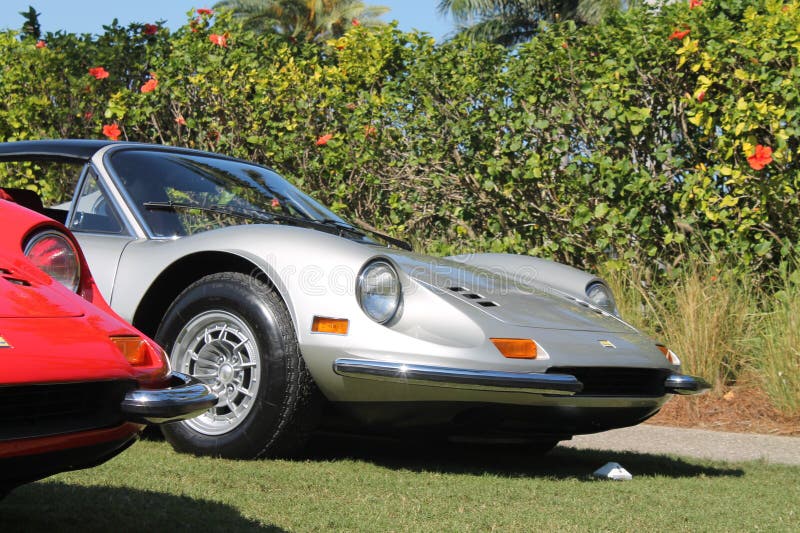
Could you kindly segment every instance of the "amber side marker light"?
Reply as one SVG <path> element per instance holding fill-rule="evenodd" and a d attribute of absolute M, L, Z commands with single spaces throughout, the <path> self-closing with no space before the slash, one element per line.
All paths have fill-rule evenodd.
<path fill-rule="evenodd" d="M 118 336 L 110 338 L 114 344 L 123 354 L 128 362 L 133 366 L 141 366 L 150 364 L 150 360 L 147 343 L 142 338 L 133 336 Z"/>
<path fill-rule="evenodd" d="M 490 339 L 503 356 L 507 358 L 524 359 L 535 359 L 537 356 L 537 345 L 533 340 L 529 339 L 495 338 Z"/>
<path fill-rule="evenodd" d="M 349 320 L 345 319 L 331 318 L 315 316 L 312 323 L 312 332 L 343 335 L 347 335 L 349 328 Z"/>
<path fill-rule="evenodd" d="M 671 364 L 676 365 L 680 364 L 680 360 L 677 355 L 665 346 L 663 345 L 657 345 L 657 347 Z"/>

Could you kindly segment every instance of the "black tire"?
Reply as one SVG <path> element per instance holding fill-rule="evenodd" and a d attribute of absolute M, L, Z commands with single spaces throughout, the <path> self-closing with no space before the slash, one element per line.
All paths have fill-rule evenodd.
<path fill-rule="evenodd" d="M 179 452 L 239 459 L 249 459 L 267 456 L 286 457 L 297 453 L 318 421 L 319 394 L 303 361 L 289 314 L 282 300 L 271 286 L 248 275 L 228 272 L 206 276 L 186 288 L 170 306 L 155 337 L 169 354 L 175 370 L 192 374 L 210 385 L 221 396 L 217 406 L 197 418 L 163 426 L 162 430 L 168 442 Z M 235 426 L 228 430 L 225 420 Z M 244 347 L 235 347 L 245 338 Z"/>

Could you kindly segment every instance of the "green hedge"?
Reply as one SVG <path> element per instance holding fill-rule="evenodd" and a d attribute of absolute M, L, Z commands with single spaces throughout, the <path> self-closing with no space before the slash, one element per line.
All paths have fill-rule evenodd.
<path fill-rule="evenodd" d="M 199 16 L 174 33 L 141 25 L 107 27 L 102 35 L 49 34 L 44 47 L 10 32 L 0 33 L 0 140 L 64 137 L 104 138 L 104 126 L 118 125 L 122 139 L 181 145 L 213 150 L 269 164 L 346 216 L 412 239 L 421 248 L 440 253 L 485 250 L 530 253 L 586 266 L 644 258 L 657 265 L 674 265 L 688 251 L 713 250 L 732 255 L 746 269 L 768 273 L 796 258 L 800 239 L 798 78 L 800 4 L 774 1 L 706 0 L 697 8 L 680 2 L 656 12 L 633 10 L 598 26 L 578 28 L 569 23 L 549 25 L 531 42 L 512 49 L 460 41 L 437 44 L 427 35 L 358 27 L 324 46 L 294 44 L 276 36 L 254 36 L 225 15 Z M 34 187 L 32 176 L 16 175 L 3 180 Z M 63 194 L 55 184 L 39 185 L 52 200 Z M 103 66 L 109 77 L 97 80 L 88 69 Z"/>

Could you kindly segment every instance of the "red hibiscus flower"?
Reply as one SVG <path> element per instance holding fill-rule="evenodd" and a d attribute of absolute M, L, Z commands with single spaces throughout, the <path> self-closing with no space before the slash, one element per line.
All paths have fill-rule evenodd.
<path fill-rule="evenodd" d="M 689 8 L 692 9 L 696 8 L 701 6 L 703 2 L 702 0 L 689 0 Z"/>
<path fill-rule="evenodd" d="M 6 192 L 2 189 L 0 187 L 0 199 L 4 200 L 11 201 L 13 202 L 13 198 Z"/>
<path fill-rule="evenodd" d="M 158 84 L 158 80 L 155 76 L 151 74 L 151 78 L 141 86 L 140 91 L 143 93 L 148 93 L 153 91 L 157 88 Z"/>
<path fill-rule="evenodd" d="M 271 201 L 271 205 L 273 208 L 277 208 L 280 207 L 280 202 L 277 198 L 273 198 Z"/>
<path fill-rule="evenodd" d="M 104 135 L 108 137 L 110 140 L 115 141 L 119 140 L 121 133 L 121 131 L 117 124 L 118 123 L 114 123 L 109 125 L 104 125 L 102 129 Z"/>
<path fill-rule="evenodd" d="M 697 101 L 701 103 L 704 101 L 706 93 L 703 91 L 702 91 L 698 94 L 697 99 Z"/>
<path fill-rule="evenodd" d="M 227 47 L 227 36 L 223 34 L 224 35 L 216 34 L 210 34 L 209 37 L 209 41 L 214 44 L 221 47 Z"/>
<path fill-rule="evenodd" d="M 94 67 L 88 69 L 89 74 L 95 78 L 99 80 L 100 79 L 104 79 L 109 77 L 109 73 L 102 67 Z"/>
<path fill-rule="evenodd" d="M 690 34 L 690 29 L 685 29 L 687 30 L 674 30 L 672 34 L 670 35 L 668 39 L 671 40 L 681 40 L 689 34 Z"/>
<path fill-rule="evenodd" d="M 184 117 L 182 115 L 178 115 L 175 120 L 175 122 L 179 125 L 184 126 L 186 125 L 186 121 Z"/>
<path fill-rule="evenodd" d="M 47 47 L 47 43 L 43 40 L 38 40 L 35 46 L 40 49 L 42 48 L 46 48 Z"/>
<path fill-rule="evenodd" d="M 196 11 L 198 15 L 203 15 L 210 16 L 214 14 L 213 10 L 208 8 L 197 8 Z"/>
<path fill-rule="evenodd" d="M 327 134 L 320 136 L 316 141 L 316 146 L 321 146 L 325 145 L 333 138 L 333 134 Z"/>
<path fill-rule="evenodd" d="M 157 33 L 159 29 L 160 28 L 156 25 L 147 23 L 149 24 L 144 24 L 143 30 L 143 34 L 148 35 L 153 35 Z"/>
<path fill-rule="evenodd" d="M 752 169 L 756 170 L 760 170 L 773 161 L 772 154 L 773 151 L 771 147 L 759 145 L 756 145 L 754 154 L 748 157 L 747 160 Z"/>
<path fill-rule="evenodd" d="M 353 18 L 351 22 L 353 26 L 358 26 L 360 25 L 360 21 L 356 18 Z"/>
<path fill-rule="evenodd" d="M 89 121 L 93 118 L 93 112 L 89 111 L 86 111 L 83 116 L 84 120 Z"/>

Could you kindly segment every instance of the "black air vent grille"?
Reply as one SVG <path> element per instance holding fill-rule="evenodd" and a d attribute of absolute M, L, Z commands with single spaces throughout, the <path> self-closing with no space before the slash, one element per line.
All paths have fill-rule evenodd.
<path fill-rule="evenodd" d="M 471 292 L 466 288 L 459 286 L 452 286 L 447 288 L 452 292 L 456 293 L 467 300 L 482 307 L 499 307 L 498 303 L 487 299 L 479 293 Z"/>
<path fill-rule="evenodd" d="M 620 367 L 551 367 L 546 373 L 553 373 L 573 375 L 585 386 L 576 396 L 661 396 L 665 395 L 664 382 L 672 371 L 665 369 L 630 368 Z"/>
<path fill-rule="evenodd" d="M 124 381 L 97 382 L 0 387 L 0 441 L 12 439 L 48 436 L 115 426 L 123 422 L 120 410 L 120 405 L 125 393 L 135 387 L 134 382 Z"/>

